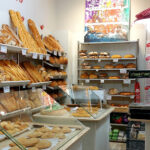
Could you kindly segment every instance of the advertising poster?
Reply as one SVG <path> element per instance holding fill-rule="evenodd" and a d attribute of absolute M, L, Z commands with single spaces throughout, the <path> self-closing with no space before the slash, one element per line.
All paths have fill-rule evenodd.
<path fill-rule="evenodd" d="M 85 32 L 84 41 L 87 42 L 104 42 L 123 41 L 128 40 L 129 29 L 130 11 L 130 0 L 86 0 L 85 13 Z"/>

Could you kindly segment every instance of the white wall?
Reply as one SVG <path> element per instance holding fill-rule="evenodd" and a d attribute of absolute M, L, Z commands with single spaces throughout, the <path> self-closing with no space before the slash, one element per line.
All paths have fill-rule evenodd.
<path fill-rule="evenodd" d="M 53 31 L 55 26 L 55 18 L 54 14 L 55 14 L 54 10 L 55 6 L 54 5 L 55 0 L 24 0 L 22 4 L 15 0 L 1 0 L 0 5 L 0 25 L 6 23 L 6 24 L 10 24 L 9 10 L 12 9 L 21 12 L 21 15 L 25 17 L 24 23 L 27 24 L 27 20 L 30 18 L 34 20 L 36 22 L 37 26 L 41 32 L 42 34 L 46 34 Z M 40 29 L 40 25 L 44 23 L 45 29 L 41 31 Z"/>

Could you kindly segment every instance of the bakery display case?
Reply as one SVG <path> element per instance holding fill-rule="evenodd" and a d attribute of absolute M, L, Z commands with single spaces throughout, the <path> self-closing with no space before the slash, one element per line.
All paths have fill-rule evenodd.
<path fill-rule="evenodd" d="M 0 137 L 0 149 L 2 150 L 21 149 L 25 149 L 29 150 L 34 148 L 43 149 L 49 149 L 56 150 L 61 148 L 66 149 L 74 144 L 77 140 L 81 139 L 84 134 L 88 132 L 89 128 L 85 126 L 72 116 L 64 109 L 64 111 L 60 111 L 57 115 L 48 117 L 45 115 L 40 116 L 36 113 L 32 118 L 32 110 L 35 108 L 40 106 L 40 110 L 45 103 L 44 93 L 43 95 L 43 90 L 39 89 L 35 91 L 29 90 L 17 92 L 8 93 L 4 95 L 6 99 L 6 97 L 14 103 L 13 107 L 11 103 L 7 105 L 8 102 L 4 103 L 2 100 L 1 104 L 1 108 Z M 54 101 L 50 101 L 49 105 L 45 106 L 46 110 L 56 113 L 54 112 L 65 108 Z M 68 114 L 68 118 L 59 117 L 65 112 L 66 117 Z M 23 112 L 18 111 L 23 108 Z M 82 144 L 81 140 L 79 144 Z M 28 111 L 25 109 L 28 108 Z"/>

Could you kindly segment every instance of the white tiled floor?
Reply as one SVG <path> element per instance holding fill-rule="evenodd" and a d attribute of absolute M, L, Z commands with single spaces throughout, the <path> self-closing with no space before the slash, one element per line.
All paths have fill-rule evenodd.
<path fill-rule="evenodd" d="M 126 143 L 120 143 L 110 142 L 110 150 L 126 150 Z"/>

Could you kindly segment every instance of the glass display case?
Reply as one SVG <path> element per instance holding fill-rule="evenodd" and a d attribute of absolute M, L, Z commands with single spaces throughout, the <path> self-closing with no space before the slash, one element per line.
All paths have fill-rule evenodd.
<path fill-rule="evenodd" d="M 4 109 L 0 109 L 1 114 L 0 131 L 0 150 L 31 150 L 36 148 L 46 150 L 56 150 L 65 147 L 69 146 L 74 143 L 74 142 L 85 134 L 89 129 L 83 125 L 76 119 L 69 114 L 64 108 L 64 107 L 60 105 L 56 102 L 51 99 L 47 93 L 40 89 L 34 90 L 36 91 L 31 90 L 16 92 L 2 94 L 3 97 L 7 97 L 10 101 L 13 96 L 13 104 L 16 104 L 16 108 L 9 110 L 5 108 L 11 107 L 11 105 L 8 107 L 7 104 L 1 103 Z M 56 112 L 54 111 L 63 110 L 69 117 L 67 118 L 59 117 L 59 115 L 55 116 L 48 117 L 45 115 L 40 116 L 36 115 L 32 116 L 32 109 L 39 108 L 43 110 L 47 110 L 51 112 Z M 63 112 L 61 111 L 60 116 Z M 31 105 L 31 101 L 33 105 Z"/>
<path fill-rule="evenodd" d="M 97 119 L 101 114 L 101 113 L 105 111 L 105 107 L 106 109 L 108 107 L 105 100 L 105 90 L 101 89 L 97 88 L 99 87 L 90 86 L 86 86 L 75 85 L 71 86 L 67 86 L 65 90 L 64 88 L 64 91 L 67 95 L 66 99 L 65 99 L 63 107 L 61 106 L 62 107 L 58 110 L 52 111 L 49 109 L 43 109 L 40 113 L 41 115 L 56 116 L 61 116 L 64 118 L 68 117 L 73 116 L 79 118 L 90 118 Z M 68 113 L 69 111 L 69 116 L 65 112 L 66 109 Z"/>

